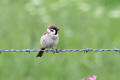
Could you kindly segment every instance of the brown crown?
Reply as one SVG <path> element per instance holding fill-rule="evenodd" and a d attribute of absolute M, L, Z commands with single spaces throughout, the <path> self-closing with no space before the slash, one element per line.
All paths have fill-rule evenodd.
<path fill-rule="evenodd" d="M 48 29 L 60 30 L 55 26 L 57 25 L 51 25 L 47 27 L 49 28 Z"/>

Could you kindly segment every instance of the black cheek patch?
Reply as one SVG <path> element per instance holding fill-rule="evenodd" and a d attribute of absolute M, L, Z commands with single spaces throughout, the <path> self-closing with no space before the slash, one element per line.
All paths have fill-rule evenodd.
<path fill-rule="evenodd" d="M 55 35 L 57 35 L 58 31 L 59 30 L 55 30 Z"/>

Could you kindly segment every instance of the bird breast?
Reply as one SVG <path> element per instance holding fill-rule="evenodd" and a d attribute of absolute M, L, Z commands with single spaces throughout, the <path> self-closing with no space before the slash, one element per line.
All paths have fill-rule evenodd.
<path fill-rule="evenodd" d="M 42 48 L 51 48 L 55 46 L 56 44 L 57 46 L 58 40 L 58 35 L 43 35 L 41 38 L 40 43 Z"/>

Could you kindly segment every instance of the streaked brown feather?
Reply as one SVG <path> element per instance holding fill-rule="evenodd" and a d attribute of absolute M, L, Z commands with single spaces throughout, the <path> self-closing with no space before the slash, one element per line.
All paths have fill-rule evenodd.
<path fill-rule="evenodd" d="M 48 34 L 48 32 L 44 32 L 44 35 Z"/>

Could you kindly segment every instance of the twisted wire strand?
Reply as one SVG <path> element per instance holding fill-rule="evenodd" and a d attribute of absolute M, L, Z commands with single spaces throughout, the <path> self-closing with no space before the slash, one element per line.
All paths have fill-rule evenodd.
<path fill-rule="evenodd" d="M 56 50 L 55 49 L 56 53 L 65 52 L 104 52 L 102 51 L 109 52 L 120 52 L 120 49 L 93 49 L 88 48 L 84 49 L 57 49 Z M 52 52 L 53 50 L 37 50 L 31 49 L 17 50 L 12 49 L 10 50 L 0 50 L 0 53 L 5 52 L 36 52 L 43 51 L 48 52 Z"/>

